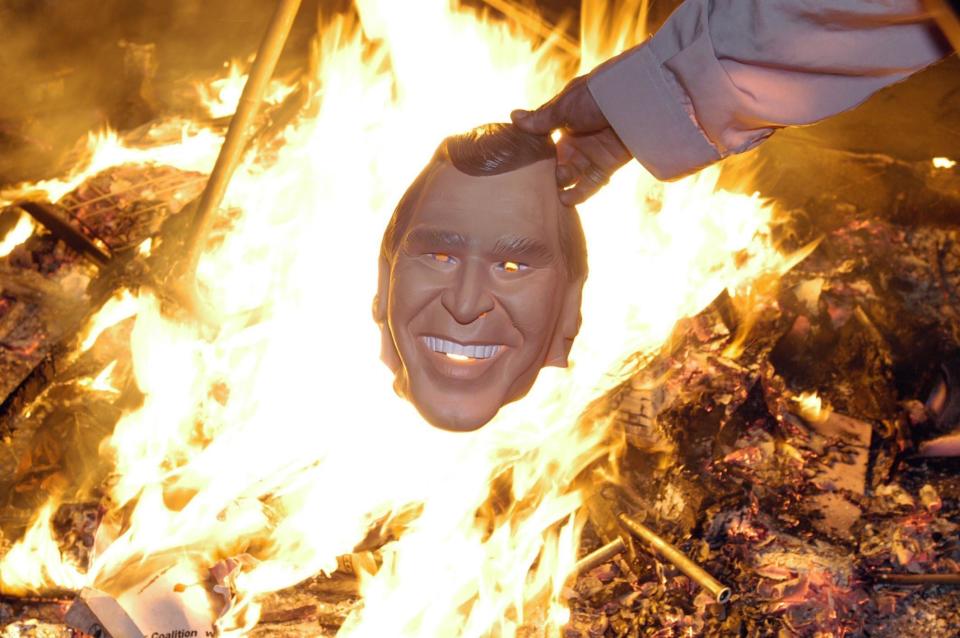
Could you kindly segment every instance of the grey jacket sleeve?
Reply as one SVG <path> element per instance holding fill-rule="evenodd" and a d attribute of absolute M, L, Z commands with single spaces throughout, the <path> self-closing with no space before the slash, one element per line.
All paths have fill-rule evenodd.
<path fill-rule="evenodd" d="M 779 127 L 810 123 L 858 105 L 876 91 L 899 80 L 947 55 L 951 50 L 919 2 L 911 0 L 686 0 L 650 40 L 605 63 L 588 78 L 588 86 L 608 120 L 634 156 L 659 179 L 678 178 L 727 156 L 754 147 Z"/>

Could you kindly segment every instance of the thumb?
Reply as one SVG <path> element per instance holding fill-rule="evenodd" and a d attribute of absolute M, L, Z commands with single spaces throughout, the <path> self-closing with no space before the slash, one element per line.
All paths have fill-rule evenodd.
<path fill-rule="evenodd" d="M 551 101 L 537 109 L 533 111 L 528 111 L 520 109 L 516 110 L 511 113 L 511 119 L 516 126 L 527 133 L 544 135 L 548 134 L 555 129 L 562 127 L 563 123 L 561 119 L 555 114 L 555 102 Z"/>

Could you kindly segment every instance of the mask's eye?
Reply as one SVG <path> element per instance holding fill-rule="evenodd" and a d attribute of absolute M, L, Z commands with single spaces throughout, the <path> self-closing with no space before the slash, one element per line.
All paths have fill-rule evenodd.
<path fill-rule="evenodd" d="M 511 273 L 515 273 L 523 271 L 528 269 L 527 265 L 522 263 L 511 261 L 504 261 L 499 264 L 498 268 L 504 272 Z"/>
<path fill-rule="evenodd" d="M 427 257 L 438 263 L 443 264 L 453 264 L 457 263 L 456 258 L 448 254 L 444 253 L 427 253 Z"/>

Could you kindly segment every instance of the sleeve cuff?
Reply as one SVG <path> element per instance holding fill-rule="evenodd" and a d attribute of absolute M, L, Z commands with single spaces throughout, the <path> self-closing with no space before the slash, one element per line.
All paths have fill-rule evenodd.
<path fill-rule="evenodd" d="M 626 52 L 595 72 L 588 80 L 588 88 L 610 125 L 634 157 L 657 179 L 666 180 L 682 177 L 719 160 L 721 156 L 693 121 L 665 77 L 662 67 L 650 47 L 643 45 Z"/>

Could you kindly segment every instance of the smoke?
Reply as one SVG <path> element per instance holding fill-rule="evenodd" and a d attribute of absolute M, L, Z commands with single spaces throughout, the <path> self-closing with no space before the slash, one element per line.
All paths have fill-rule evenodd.
<path fill-rule="evenodd" d="M 156 117 L 182 111 L 193 97 L 193 82 L 216 74 L 224 63 L 232 59 L 246 60 L 253 54 L 261 38 L 275 3 L 268 0 L 9 0 L 0 0 L 0 185 L 47 176 L 57 171 L 67 152 L 86 132 L 107 126 L 123 130 L 133 128 Z M 344 4 L 325 0 L 305 0 L 281 62 L 281 73 L 305 65 L 310 40 L 315 34 L 318 5 Z"/>

